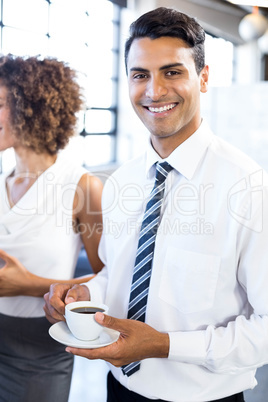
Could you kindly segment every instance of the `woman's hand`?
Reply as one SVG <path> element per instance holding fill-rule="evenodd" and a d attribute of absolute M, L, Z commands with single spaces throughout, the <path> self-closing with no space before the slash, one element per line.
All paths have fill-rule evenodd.
<path fill-rule="evenodd" d="M 0 270 L 0 297 L 7 296 L 15 296 L 25 294 L 27 293 L 27 289 L 31 286 L 32 280 L 32 274 L 20 263 L 18 259 L 8 254 L 4 251 L 0 249 L 0 258 L 5 261 L 5 265 Z"/>
<path fill-rule="evenodd" d="M 4 251 L 0 249 L 0 258 L 5 262 L 4 266 L 0 270 L 0 297 L 7 296 L 16 296 L 20 295 L 36 297 L 43 297 L 49 290 L 51 285 L 57 283 L 66 285 L 68 289 L 75 285 L 91 280 L 94 276 L 92 275 L 67 280 L 65 279 L 54 279 L 41 277 L 34 274 L 29 271 L 23 266 L 18 259 L 8 254 Z"/>

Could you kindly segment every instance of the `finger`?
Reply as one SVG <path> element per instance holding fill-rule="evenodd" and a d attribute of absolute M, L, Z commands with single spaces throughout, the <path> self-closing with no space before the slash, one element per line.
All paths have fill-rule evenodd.
<path fill-rule="evenodd" d="M 120 358 L 118 355 L 118 351 L 117 342 L 110 345 L 104 347 L 93 349 L 84 349 L 69 347 L 66 348 L 65 351 L 74 355 L 86 358 L 92 360 L 103 360 L 112 364 L 117 367 L 119 367 L 132 361 L 123 357 L 125 358 Z"/>
<path fill-rule="evenodd" d="M 5 250 L 0 249 L 0 257 L 6 261 L 8 262 L 12 262 L 16 261 L 15 262 L 19 260 L 15 259 L 17 258 L 13 256 L 4 251 Z"/>
<path fill-rule="evenodd" d="M 54 284 L 50 286 L 50 288 L 49 292 L 44 295 L 45 304 L 44 308 L 47 318 L 51 323 L 53 319 L 55 321 L 63 321 L 64 319 L 65 307 L 64 299 L 68 290 L 69 290 L 70 286 L 71 285 L 59 284 Z"/>
<path fill-rule="evenodd" d="M 44 308 L 43 309 L 45 313 L 46 319 L 52 324 L 56 323 L 60 321 L 62 321 L 63 317 L 64 316 L 59 316 L 59 319 L 53 318 L 50 313 L 51 312 L 47 309 L 46 305 L 42 307 Z"/>
<path fill-rule="evenodd" d="M 70 287 L 70 285 L 59 285 L 55 284 L 57 285 L 51 285 L 50 287 L 49 294 L 47 302 L 48 307 L 50 307 L 50 306 L 56 310 L 59 314 L 63 315 L 65 312 L 65 304 L 64 300 L 68 291 Z"/>
<path fill-rule="evenodd" d="M 5 258 L 9 257 L 9 256 L 4 250 L 0 249 L 0 257 L 2 258 L 6 257 Z"/>
<path fill-rule="evenodd" d="M 90 359 L 98 359 L 99 357 L 100 356 L 95 357 L 94 354 L 94 349 L 84 349 L 69 347 L 65 348 L 66 352 L 82 357 L 84 357 Z"/>
<path fill-rule="evenodd" d="M 7 263 L 5 259 L 0 256 L 0 268 L 6 268 L 7 267 Z"/>
<path fill-rule="evenodd" d="M 0 249 L 0 258 L 6 263 L 10 261 L 11 261 L 11 259 L 9 255 L 3 250 Z"/>
<path fill-rule="evenodd" d="M 9 265 L 12 265 L 21 266 L 21 264 L 17 258 L 8 254 L 4 250 L 0 249 L 0 258 L 6 262 L 5 267 Z"/>
<path fill-rule="evenodd" d="M 70 289 L 69 289 L 67 293 L 64 302 L 65 300 L 65 304 L 68 304 L 77 301 L 82 301 L 89 300 L 89 291 L 87 287 L 83 285 L 75 285 Z"/>
<path fill-rule="evenodd" d="M 48 291 L 43 297 L 45 301 L 45 306 L 44 304 L 43 309 L 47 318 L 49 322 L 54 323 L 56 322 L 65 320 L 64 316 L 53 307 L 50 303 L 49 295 L 50 296 L 49 292 Z M 64 309 L 63 310 L 64 312 Z"/>
<path fill-rule="evenodd" d="M 107 350 L 109 347 L 110 346 L 93 349 L 85 349 L 69 347 L 69 345 L 65 350 L 67 352 L 77 356 L 83 357 L 92 360 L 99 359 L 106 360 L 108 359 L 109 353 L 107 353 Z"/>

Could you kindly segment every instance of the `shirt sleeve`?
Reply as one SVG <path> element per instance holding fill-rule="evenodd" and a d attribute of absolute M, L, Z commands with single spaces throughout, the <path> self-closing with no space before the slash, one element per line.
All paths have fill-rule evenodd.
<path fill-rule="evenodd" d="M 100 272 L 91 280 L 82 284 L 88 287 L 90 293 L 90 297 L 91 301 L 94 301 L 99 303 L 103 303 L 105 302 L 107 283 L 107 268 L 105 265 Z"/>
<path fill-rule="evenodd" d="M 105 236 L 102 235 L 101 238 L 98 251 L 100 258 L 104 264 L 104 266 L 100 272 L 92 279 L 84 284 L 88 287 L 90 293 L 90 297 L 91 301 L 94 301 L 100 303 L 105 303 L 107 287 L 108 283 L 108 273 L 106 255 L 105 240 Z"/>
<path fill-rule="evenodd" d="M 100 272 L 91 280 L 83 284 L 88 287 L 90 294 L 91 301 L 95 301 L 99 303 L 105 303 L 108 281 L 107 257 L 106 256 L 106 241 L 104 233 L 108 231 L 105 225 L 106 220 L 105 217 L 105 213 L 113 206 L 110 203 L 110 199 L 109 195 L 113 194 L 113 181 L 111 185 L 111 178 L 106 181 L 103 191 L 102 196 L 103 227 L 103 233 L 101 237 L 99 246 L 98 251 L 99 256 L 102 261 L 104 266 Z M 111 198 L 114 199 L 114 194 Z"/>
<path fill-rule="evenodd" d="M 196 331 L 174 332 L 169 332 L 170 342 L 169 360 L 172 360 L 204 366 L 209 370 L 216 373 L 238 374 L 248 370 L 257 368 L 268 363 L 268 249 L 267 245 L 268 235 L 268 201 L 267 186 L 264 190 L 257 188 L 255 194 L 249 194 L 250 204 L 247 209 L 250 213 L 250 219 L 239 222 L 237 236 L 237 267 L 235 267 L 237 274 L 237 280 L 247 295 L 248 305 L 244 310 L 248 310 L 248 314 L 240 315 L 231 318 L 225 326 L 215 326 L 209 325 L 203 330 Z M 257 191 L 260 191 L 257 198 Z"/>
<path fill-rule="evenodd" d="M 203 366 L 213 372 L 220 374 L 238 374 L 248 370 L 260 367 L 268 362 L 268 317 L 253 314 L 248 320 L 243 316 L 237 317 L 235 321 L 229 323 L 227 327 L 218 327 L 208 326 L 206 330 L 202 331 L 174 332 L 169 333 L 170 339 L 170 344 L 169 359 Z"/>

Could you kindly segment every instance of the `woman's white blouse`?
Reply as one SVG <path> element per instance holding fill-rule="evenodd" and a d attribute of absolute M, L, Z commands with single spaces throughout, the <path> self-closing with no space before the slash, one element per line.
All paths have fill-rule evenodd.
<path fill-rule="evenodd" d="M 64 156 L 59 156 L 54 164 L 37 178 L 34 184 L 12 209 L 7 198 L 6 185 L 6 178 L 11 172 L 0 175 L 0 248 L 15 257 L 31 272 L 39 276 L 56 279 L 72 279 L 81 244 L 80 235 L 74 233 L 72 226 L 73 203 L 75 191 L 79 180 L 86 170 L 80 166 L 73 166 Z M 0 297 L 0 313 L 18 317 L 33 317 L 44 316 L 43 306 L 44 302 L 42 297 L 18 296 L 14 297 Z"/>

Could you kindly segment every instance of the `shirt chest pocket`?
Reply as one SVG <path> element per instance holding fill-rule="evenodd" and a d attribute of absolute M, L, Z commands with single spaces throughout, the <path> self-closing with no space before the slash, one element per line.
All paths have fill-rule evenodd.
<path fill-rule="evenodd" d="M 213 306 L 220 266 L 220 257 L 214 255 L 192 252 L 173 247 L 169 247 L 165 258 L 159 293 L 159 297 L 164 301 L 173 306 L 183 313 L 193 313 L 209 309 Z"/>

